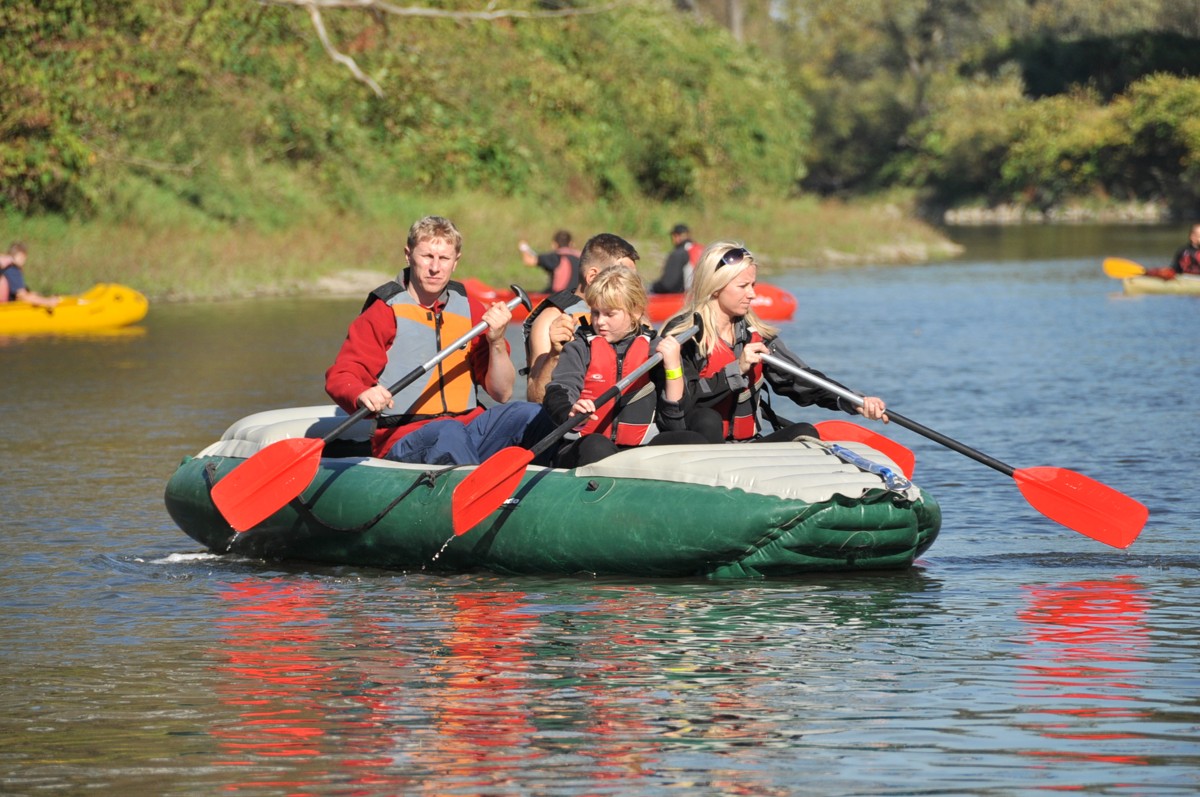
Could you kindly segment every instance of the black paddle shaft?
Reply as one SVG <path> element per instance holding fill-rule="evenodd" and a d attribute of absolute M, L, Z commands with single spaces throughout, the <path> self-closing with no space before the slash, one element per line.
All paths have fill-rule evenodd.
<path fill-rule="evenodd" d="M 440 351 L 427 361 L 407 374 L 388 388 L 388 392 L 394 394 L 406 387 L 456 351 L 465 346 L 488 327 L 487 321 L 481 321 L 448 346 Z M 364 406 L 355 411 L 329 433 L 322 437 L 323 442 L 327 444 L 373 411 Z M 509 287 L 517 295 L 506 303 L 510 310 L 521 304 L 531 311 L 532 305 L 526 292 L 520 287 L 514 284 Z"/>
<path fill-rule="evenodd" d="M 650 370 L 662 360 L 662 354 L 657 352 L 594 400 L 597 409 L 617 397 L 632 383 Z M 572 415 L 532 447 L 530 451 L 534 457 L 544 452 L 562 437 L 581 423 L 581 415 Z M 697 325 L 693 325 L 675 336 L 678 341 L 682 343 L 694 336 L 701 328 Z"/>
<path fill-rule="evenodd" d="M 891 410 L 886 409 L 888 418 L 899 425 L 992 468 L 1011 477 L 1015 475 L 1015 468 L 972 448 Z M 767 354 L 762 357 L 764 362 L 773 367 L 789 373 L 850 401 L 860 408 L 863 404 L 863 397 L 858 394 L 791 363 L 775 354 Z"/>

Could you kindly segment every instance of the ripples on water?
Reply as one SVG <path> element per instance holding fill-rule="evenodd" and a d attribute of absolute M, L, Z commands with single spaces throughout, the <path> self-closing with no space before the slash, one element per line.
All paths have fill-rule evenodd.
<path fill-rule="evenodd" d="M 813 365 L 855 388 L 884 396 L 902 413 L 1016 467 L 1051 465 L 1075 469 L 1146 501 L 1153 513 L 1147 530 L 1128 552 L 1116 551 L 1047 521 L 1022 499 L 1011 479 L 903 430 L 888 431 L 918 453 L 916 480 L 939 498 L 946 516 L 942 536 L 917 567 L 900 573 L 724 583 L 442 576 L 277 565 L 200 553 L 166 518 L 160 494 L 172 467 L 244 414 L 275 405 L 322 403 L 318 380 L 355 303 L 295 303 L 284 310 L 305 323 L 281 324 L 269 308 L 155 308 L 146 335 L 107 343 L 28 342 L 0 350 L 7 373 L 21 376 L 1 393 L 7 417 L 27 419 L 0 443 L 5 465 L 0 500 L 5 508 L 0 789 L 3 793 L 320 794 L 1008 794 L 1070 789 L 1099 794 L 1193 794 L 1200 790 L 1200 678 L 1196 674 L 1200 564 L 1192 546 L 1200 514 L 1186 480 L 1196 460 L 1196 354 L 1163 344 L 1196 325 L 1200 301 L 1168 297 L 1133 300 L 1114 297 L 1095 260 L 957 264 L 788 275 L 802 314 L 783 334 Z M 78 398 L 68 418 L 35 411 L 69 378 Z M 245 384 L 218 375 L 217 351 L 251 377 Z"/>

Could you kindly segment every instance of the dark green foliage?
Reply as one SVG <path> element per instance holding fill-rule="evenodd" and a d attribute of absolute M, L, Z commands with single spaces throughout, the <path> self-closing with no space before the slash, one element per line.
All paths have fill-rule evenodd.
<path fill-rule="evenodd" d="M 815 113 L 806 187 L 824 194 L 858 193 L 898 184 L 917 188 L 933 209 L 965 203 L 1015 203 L 1042 209 L 1082 199 L 1160 200 L 1182 215 L 1196 205 L 1194 164 L 1199 151 L 1188 133 L 1196 124 L 1185 97 L 1200 75 L 1200 5 L 1193 0 L 1129 0 L 1120 4 L 1098 4 L 1091 0 L 977 0 L 970 2 L 859 0 L 776 0 L 774 27 L 755 30 L 756 39 L 772 43 L 767 51 L 790 64 L 794 85 L 810 101 Z M 1152 86 L 1157 99 L 1152 104 L 1145 96 Z M 1155 75 L 1176 81 L 1167 88 Z M 1153 109 L 1153 121 L 1140 117 Z"/>
<path fill-rule="evenodd" d="M 1 13 L 0 51 L 19 54 L 0 63 L 0 92 L 7 106 L 0 123 L 0 210 L 110 216 L 143 208 L 147 190 L 215 222 L 285 225 L 312 213 L 369 209 L 376 197 L 414 191 L 438 193 L 478 189 L 504 196 L 537 196 L 555 200 L 636 199 L 691 200 L 757 189 L 785 196 L 802 170 L 807 106 L 788 91 L 783 73 L 712 26 L 702 26 L 651 1 L 601 13 L 557 18 L 477 21 L 400 17 L 331 8 L 322 14 L 332 42 L 381 85 L 380 98 L 325 53 L 305 9 L 260 5 L 250 0 L 150 0 L 140 3 L 57 0 L 48 3 L 7 5 Z M 517 0 L 515 8 L 546 9 L 547 4 Z"/>
<path fill-rule="evenodd" d="M 1123 35 L 1099 37 L 1093 36 L 1071 41 L 1045 34 L 1018 41 L 983 60 L 982 68 L 993 70 L 1004 64 L 1015 63 L 1019 66 L 1027 94 L 1035 98 L 1066 93 L 1076 86 L 1090 88 L 1106 101 L 1126 91 L 1132 83 L 1148 75 L 1163 73 L 1189 77 L 1200 77 L 1200 40 L 1171 32 L 1135 31 Z M 963 72 L 973 71 L 972 64 L 963 64 Z"/>

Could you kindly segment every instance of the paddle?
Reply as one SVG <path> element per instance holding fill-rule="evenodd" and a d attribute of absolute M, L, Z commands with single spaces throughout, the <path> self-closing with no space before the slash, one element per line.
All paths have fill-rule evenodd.
<path fill-rule="evenodd" d="M 915 454 L 907 447 L 873 431 L 850 421 L 836 420 L 828 420 L 814 424 L 822 439 L 860 442 L 887 456 L 900 468 L 906 478 L 911 479 L 915 465 Z"/>
<path fill-rule="evenodd" d="M 1146 269 L 1138 263 L 1127 259 L 1114 257 L 1104 258 L 1103 265 L 1103 269 L 1106 275 L 1112 278 L 1122 279 L 1145 275 Z"/>
<path fill-rule="evenodd" d="M 324 445 L 372 412 L 365 407 L 361 407 L 322 438 L 292 438 L 278 441 L 259 451 L 235 468 L 215 485 L 211 492 L 213 502 L 232 528 L 239 532 L 248 530 L 280 509 L 303 491 L 316 475 Z M 486 330 L 489 324 L 482 320 L 459 338 L 388 388 L 389 393 L 397 393 Z M 532 302 L 520 287 L 512 285 L 512 289 L 517 295 L 506 304 L 511 309 L 521 303 L 529 310 Z"/>
<path fill-rule="evenodd" d="M 1032 506 L 1047 517 L 1070 529 L 1117 548 L 1126 548 L 1136 539 L 1148 517 L 1148 509 L 1138 501 L 1086 476 L 1063 468 L 1047 467 L 1016 469 L 888 409 L 887 414 L 890 420 L 953 450 L 1014 478 L 1021 493 Z M 764 362 L 832 392 L 860 406 L 863 402 L 862 397 L 772 354 L 762 356 Z"/>
<path fill-rule="evenodd" d="M 452 518 L 454 534 L 458 536 L 464 534 L 497 509 L 512 495 L 523 477 L 526 466 L 560 439 L 583 422 L 583 417 L 573 414 L 532 447 L 527 449 L 519 446 L 511 446 L 501 450 L 484 461 L 455 488 L 452 497 Z M 619 396 L 623 391 L 662 360 L 662 354 L 657 352 L 594 400 L 597 409 Z M 682 343 L 700 331 L 700 325 L 694 325 L 674 336 Z"/>

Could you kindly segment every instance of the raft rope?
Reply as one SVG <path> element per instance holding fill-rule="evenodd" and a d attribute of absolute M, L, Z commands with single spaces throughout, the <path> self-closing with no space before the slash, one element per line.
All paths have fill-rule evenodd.
<path fill-rule="evenodd" d="M 888 491 L 896 493 L 903 496 L 909 500 L 915 501 L 919 495 L 916 488 L 911 481 L 895 470 L 871 460 L 841 445 L 828 443 L 817 438 L 809 437 L 803 437 L 802 439 L 816 444 L 827 450 L 843 461 L 856 467 L 863 471 L 877 475 L 882 479 Z"/>
<path fill-rule="evenodd" d="M 371 519 L 359 525 L 348 527 L 343 527 L 331 524 L 318 517 L 313 511 L 314 504 L 303 499 L 300 495 L 288 502 L 297 512 L 308 520 L 330 531 L 352 533 L 362 533 L 375 526 L 418 487 L 424 485 L 431 489 L 436 486 L 437 479 L 449 472 L 464 466 L 456 464 L 436 470 L 424 471 L 399 495 Z M 210 494 L 216 480 L 216 462 L 208 462 L 204 468 L 205 482 Z M 237 536 L 243 536 L 251 530 Z"/>

